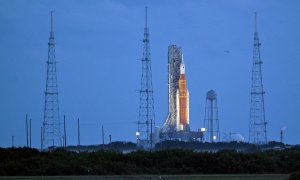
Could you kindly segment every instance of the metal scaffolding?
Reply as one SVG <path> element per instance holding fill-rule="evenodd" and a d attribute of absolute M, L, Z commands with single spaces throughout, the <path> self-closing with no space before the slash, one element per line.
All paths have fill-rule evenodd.
<path fill-rule="evenodd" d="M 153 129 L 155 126 L 154 99 L 153 96 L 152 77 L 151 62 L 150 52 L 150 49 L 149 30 L 147 22 L 147 7 L 145 7 L 145 25 L 144 32 L 143 47 L 142 70 L 141 84 L 140 95 L 139 118 L 138 124 L 137 139 L 138 146 L 142 147 L 146 149 L 150 149 L 154 146 L 153 139 Z"/>
<path fill-rule="evenodd" d="M 43 123 L 42 145 L 41 149 L 47 149 L 48 147 L 55 146 L 62 146 L 61 125 L 59 113 L 58 89 L 57 84 L 56 60 L 55 57 L 55 42 L 53 28 L 53 11 L 51 11 L 51 28 L 48 46 L 48 50 L 47 71 L 46 88 L 45 95 L 44 118 Z"/>
<path fill-rule="evenodd" d="M 267 123 L 265 119 L 265 117 L 264 96 L 265 92 L 263 88 L 262 73 L 262 62 L 260 58 L 260 49 L 261 43 L 259 42 L 259 38 L 257 28 L 257 16 L 255 12 L 255 28 L 254 37 L 253 60 L 252 75 L 251 98 L 250 116 L 249 133 L 249 143 L 258 144 L 266 144 L 267 142 L 267 131 L 266 127 Z"/>
<path fill-rule="evenodd" d="M 175 45 L 170 45 L 168 48 L 168 114 L 166 119 L 162 127 L 162 132 L 175 132 L 176 130 L 177 111 L 176 96 L 177 91 L 179 88 L 180 68 L 180 66 L 182 62 L 182 52 L 181 47 L 179 47 Z"/>

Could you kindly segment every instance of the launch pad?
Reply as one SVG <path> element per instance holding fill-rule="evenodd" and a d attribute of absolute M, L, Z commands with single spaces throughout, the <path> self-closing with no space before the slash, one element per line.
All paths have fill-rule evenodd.
<path fill-rule="evenodd" d="M 202 141 L 203 139 L 203 133 L 194 131 L 170 131 L 168 132 L 160 132 L 160 141 L 171 140 L 176 140 L 188 142 L 195 141 Z"/>
<path fill-rule="evenodd" d="M 170 45 L 168 48 L 168 109 L 168 114 L 166 119 L 159 133 L 159 141 L 168 140 L 194 141 L 203 141 L 203 132 L 199 131 L 190 131 L 189 108 L 189 92 L 187 88 L 186 82 L 185 67 L 182 50 L 181 47 L 174 45 Z"/>

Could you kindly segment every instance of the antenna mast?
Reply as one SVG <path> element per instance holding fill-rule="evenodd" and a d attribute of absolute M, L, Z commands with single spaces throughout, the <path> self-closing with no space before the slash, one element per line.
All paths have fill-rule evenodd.
<path fill-rule="evenodd" d="M 255 32 L 257 32 L 257 13 L 255 11 Z"/>
<path fill-rule="evenodd" d="M 150 47 L 149 32 L 147 16 L 147 7 L 145 7 L 145 25 L 144 32 L 143 47 L 142 70 L 141 84 L 140 95 L 139 120 L 138 125 L 138 134 L 139 132 L 138 146 L 151 150 L 153 146 L 153 137 L 152 133 L 153 125 L 155 124 L 154 103 L 153 93 L 152 80 L 151 60 L 150 53 Z"/>
<path fill-rule="evenodd" d="M 78 117 L 77 122 L 77 124 L 78 128 L 77 126 L 78 130 L 77 128 L 78 134 L 77 133 L 78 136 L 78 146 L 80 146 L 80 121 Z"/>
<path fill-rule="evenodd" d="M 46 149 L 51 146 L 55 146 L 57 147 L 62 146 L 61 126 L 59 111 L 58 91 L 57 80 L 56 64 L 55 51 L 55 41 L 53 29 L 53 11 L 51 11 L 51 22 L 50 27 L 51 25 L 48 47 L 47 73 L 46 83 L 45 98 L 44 112 L 43 129 L 42 144 L 42 148 Z"/>
<path fill-rule="evenodd" d="M 262 62 L 260 58 L 260 49 L 261 43 L 259 42 L 259 38 L 257 30 L 257 15 L 255 12 L 255 25 L 254 40 L 253 57 L 252 76 L 251 99 L 250 115 L 249 136 L 249 143 L 258 144 L 267 144 L 267 131 L 266 127 L 267 123 L 265 119 L 265 115 L 264 96 L 265 92 L 263 88 L 262 73 Z"/>
<path fill-rule="evenodd" d="M 53 11 L 51 11 L 51 30 L 50 28 L 51 31 L 49 32 L 53 32 Z"/>
<path fill-rule="evenodd" d="M 28 142 L 28 116 L 26 113 L 26 147 L 28 148 L 29 147 Z"/>

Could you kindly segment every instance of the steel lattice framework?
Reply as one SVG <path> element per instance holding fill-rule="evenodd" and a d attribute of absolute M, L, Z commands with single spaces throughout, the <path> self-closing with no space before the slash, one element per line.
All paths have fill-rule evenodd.
<path fill-rule="evenodd" d="M 177 91 L 179 88 L 180 68 L 180 66 L 182 62 L 182 49 L 179 47 L 175 45 L 170 45 L 168 48 L 168 106 L 168 114 L 166 119 L 162 127 L 162 131 L 165 132 L 175 132 L 176 130 L 177 111 L 176 96 Z"/>
<path fill-rule="evenodd" d="M 153 94 L 152 79 L 151 63 L 150 50 L 149 29 L 147 23 L 147 7 L 145 7 L 145 25 L 144 32 L 143 47 L 142 70 L 141 84 L 140 95 L 139 120 L 138 123 L 138 145 L 145 148 L 146 149 L 152 148 L 153 147 L 152 132 L 152 127 L 153 129 L 155 123 L 154 102 Z"/>
<path fill-rule="evenodd" d="M 267 123 L 265 119 L 265 117 L 264 96 L 265 92 L 263 88 L 262 73 L 262 62 L 260 58 L 260 49 L 261 43 L 259 42 L 259 38 L 257 28 L 257 16 L 255 12 L 255 25 L 254 40 L 253 59 L 252 76 L 251 99 L 250 115 L 249 136 L 249 143 L 258 144 L 266 144 L 267 142 L 267 131 L 266 127 Z"/>
<path fill-rule="evenodd" d="M 51 11 L 51 28 L 48 46 L 48 50 L 47 71 L 46 86 L 45 97 L 44 114 L 42 140 L 42 149 L 45 149 L 52 146 L 62 146 L 61 127 L 59 111 L 58 90 L 57 81 L 56 60 L 55 55 L 55 41 L 53 29 L 53 11 Z"/>

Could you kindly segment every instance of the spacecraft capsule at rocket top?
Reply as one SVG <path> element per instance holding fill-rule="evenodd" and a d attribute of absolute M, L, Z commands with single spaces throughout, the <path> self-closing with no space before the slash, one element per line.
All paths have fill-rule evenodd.
<path fill-rule="evenodd" d="M 179 116 L 180 128 L 182 131 L 183 127 L 189 124 L 189 95 L 186 86 L 185 69 L 185 65 L 183 61 L 183 57 L 182 56 L 182 61 L 180 66 L 180 70 L 179 87 Z"/>
<path fill-rule="evenodd" d="M 180 74 L 185 74 L 185 65 L 183 59 L 183 53 L 182 55 L 182 61 L 180 65 Z"/>

